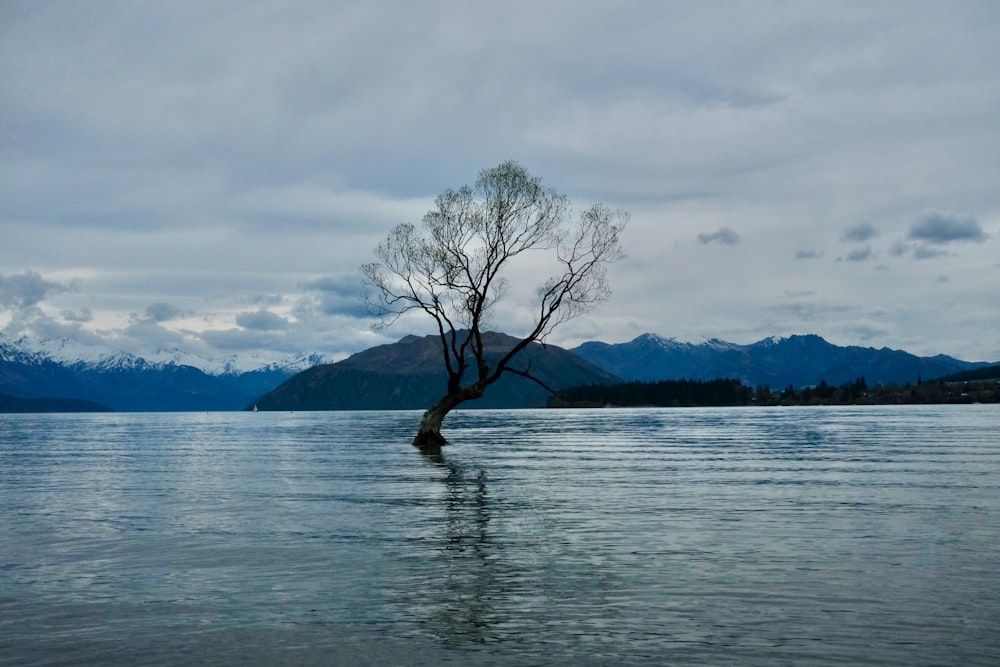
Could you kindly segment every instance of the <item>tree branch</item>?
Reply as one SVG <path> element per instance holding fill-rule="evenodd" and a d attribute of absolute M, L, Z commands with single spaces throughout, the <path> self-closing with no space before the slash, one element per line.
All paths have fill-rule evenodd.
<path fill-rule="evenodd" d="M 542 187 L 540 180 L 512 161 L 498 166 L 481 172 L 474 186 L 445 191 L 435 199 L 435 207 L 422 218 L 422 234 L 411 223 L 398 224 L 375 249 L 375 261 L 362 266 L 366 303 L 377 320 L 373 327 L 385 329 L 411 310 L 424 310 L 436 323 L 448 376 L 448 393 L 436 407 L 446 412 L 462 401 L 477 397 L 506 371 L 525 377 L 556 393 L 527 370 L 509 369 L 508 364 L 532 342 L 543 340 L 556 326 L 589 310 L 609 297 L 605 266 L 621 258 L 620 236 L 628 215 L 597 204 L 583 212 L 576 226 L 564 230 L 570 204 L 565 196 Z M 504 272 L 517 257 L 530 250 L 550 250 L 560 270 L 538 288 L 537 318 L 530 332 L 511 346 L 491 369 L 487 363 L 482 331 L 496 303 L 509 292 Z M 464 374 L 472 362 L 476 368 L 475 378 L 463 387 Z M 431 422 L 440 423 L 441 413 Z"/>
<path fill-rule="evenodd" d="M 531 375 L 528 370 L 522 371 L 511 368 L 506 368 L 505 371 L 526 378 L 535 382 L 547 391 L 553 395 L 557 395 L 557 392 L 535 376 Z"/>

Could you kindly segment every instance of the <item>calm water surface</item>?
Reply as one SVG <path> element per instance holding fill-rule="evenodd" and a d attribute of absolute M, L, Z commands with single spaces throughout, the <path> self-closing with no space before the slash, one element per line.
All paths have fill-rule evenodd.
<path fill-rule="evenodd" d="M 458 412 L 445 423 L 453 443 L 440 459 L 426 458 L 408 445 L 419 415 L 411 412 L 40 415 L 0 415 L 0 665 L 127 664 L 530 664 L 1000 665 L 1000 409 L 996 406 L 905 407 Z"/>

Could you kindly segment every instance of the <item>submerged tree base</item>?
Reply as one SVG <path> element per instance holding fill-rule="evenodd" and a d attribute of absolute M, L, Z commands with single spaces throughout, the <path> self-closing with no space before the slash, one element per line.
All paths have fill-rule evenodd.
<path fill-rule="evenodd" d="M 416 447 L 425 453 L 439 453 L 442 446 L 448 444 L 447 440 L 441 435 L 441 426 L 445 416 L 456 406 L 466 399 L 466 396 L 458 392 L 452 392 L 447 395 L 433 407 L 426 411 L 422 418 L 418 432 L 412 443 Z M 481 395 L 480 391 L 475 397 Z"/>
<path fill-rule="evenodd" d="M 440 452 L 441 447 L 449 443 L 439 432 L 430 431 L 426 432 L 420 431 L 411 443 L 416 447 L 425 453 L 431 453 Z"/>

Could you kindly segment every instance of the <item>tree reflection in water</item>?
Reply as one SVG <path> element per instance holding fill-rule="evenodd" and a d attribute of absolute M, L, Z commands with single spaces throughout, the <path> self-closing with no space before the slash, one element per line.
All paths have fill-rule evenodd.
<path fill-rule="evenodd" d="M 444 473 L 443 480 L 446 490 L 443 500 L 444 516 L 438 519 L 443 527 L 443 534 L 439 533 L 434 561 L 427 571 L 430 613 L 422 620 L 429 632 L 450 643 L 485 643 L 500 640 L 499 626 L 503 620 L 498 609 L 508 591 L 509 577 L 504 577 L 500 546 L 489 531 L 493 508 L 488 491 L 488 479 L 486 470 L 468 471 L 439 454 L 426 454 L 425 459 Z"/>
<path fill-rule="evenodd" d="M 557 609 L 567 593 L 578 594 L 561 588 L 560 579 L 571 585 L 577 579 L 559 566 L 558 548 L 546 542 L 554 527 L 522 491 L 495 492 L 508 480 L 491 477 L 488 468 L 450 460 L 441 455 L 422 454 L 426 467 L 420 479 L 432 482 L 433 496 L 422 495 L 419 504 L 420 521 L 409 526 L 408 537 L 403 544 L 405 569 L 393 587 L 378 592 L 394 616 L 400 633 L 433 637 L 453 649 L 475 652 L 488 651 L 492 658 L 511 651 L 523 657 L 528 637 L 536 650 L 547 650 L 566 637 L 541 629 L 563 627 L 563 620 L 551 617 L 554 603 Z"/>

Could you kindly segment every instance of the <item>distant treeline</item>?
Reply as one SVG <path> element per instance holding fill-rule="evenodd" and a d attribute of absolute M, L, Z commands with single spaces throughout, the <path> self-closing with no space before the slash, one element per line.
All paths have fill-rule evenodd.
<path fill-rule="evenodd" d="M 779 405 L 910 404 L 948 404 L 993 403 L 1000 402 L 1000 384 L 997 380 L 973 381 L 948 381 L 941 379 L 924 382 L 919 377 L 916 384 L 908 383 L 904 385 L 890 384 L 879 384 L 869 387 L 863 377 L 836 387 L 821 381 L 818 386 L 796 389 L 789 385 L 775 395 L 766 387 L 758 388 L 755 393 L 756 403 L 764 405 Z"/>
<path fill-rule="evenodd" d="M 766 386 L 751 388 L 734 379 L 720 379 L 708 381 L 688 380 L 667 380 L 656 382 L 633 382 L 611 385 L 591 385 L 574 387 L 563 390 L 549 400 L 549 407 L 696 407 L 762 405 L 821 405 L 991 403 L 1000 403 L 1000 381 L 993 379 L 978 381 L 954 381 L 936 380 L 903 385 L 879 384 L 870 387 L 863 376 L 835 387 L 824 380 L 815 386 L 797 389 L 790 385 L 776 393 Z"/>
<path fill-rule="evenodd" d="M 549 407 L 651 406 L 658 407 L 733 406 L 747 405 L 753 402 L 753 390 L 734 379 L 721 379 L 706 381 L 681 379 L 652 382 L 630 382 L 621 384 L 577 386 L 559 392 L 549 400 Z"/>
<path fill-rule="evenodd" d="M 1000 381 L 1000 365 L 988 365 L 979 368 L 948 375 L 939 379 L 946 382 L 953 381 L 978 381 L 993 380 Z"/>

